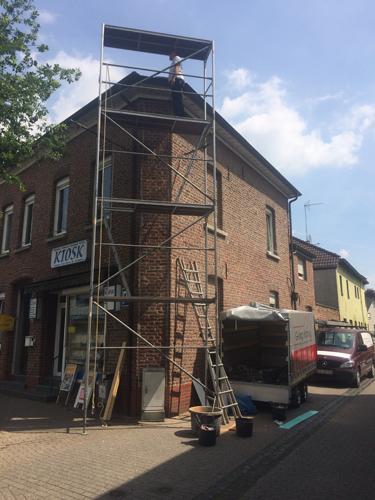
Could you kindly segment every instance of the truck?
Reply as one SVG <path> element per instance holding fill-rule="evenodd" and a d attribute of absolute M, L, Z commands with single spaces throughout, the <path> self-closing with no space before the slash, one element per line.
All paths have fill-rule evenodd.
<path fill-rule="evenodd" d="M 251 400 L 286 404 L 297 407 L 308 399 L 308 379 L 315 373 L 317 365 L 317 355 L 314 312 L 278 309 L 256 303 L 251 302 L 249 306 L 243 306 L 220 312 L 220 331 L 222 342 L 222 361 L 234 393 L 238 396 L 251 396 Z"/>

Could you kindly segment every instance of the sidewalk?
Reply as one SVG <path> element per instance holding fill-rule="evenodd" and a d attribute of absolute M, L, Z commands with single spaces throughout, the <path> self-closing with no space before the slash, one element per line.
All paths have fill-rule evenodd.
<path fill-rule="evenodd" d="M 250 463 L 275 454 L 275 450 L 286 449 L 289 442 L 314 423 L 316 416 L 287 431 L 280 429 L 273 423 L 269 407 L 260 408 L 254 422 L 253 438 L 240 438 L 226 426 L 222 426 L 222 431 L 215 447 L 202 447 L 190 432 L 190 415 L 167 420 L 163 423 L 140 423 L 116 414 L 109 427 L 103 428 L 100 420 L 89 418 L 86 436 L 82 434 L 82 411 L 58 405 L 32 402 L 0 395 L 0 499 L 99 499 L 124 498 L 138 500 L 163 498 L 189 500 L 194 498 L 238 498 L 248 490 L 240 487 L 229 495 L 222 497 L 221 491 L 226 495 L 234 483 L 238 484 L 238 478 L 245 477 L 241 470 Z M 312 386 L 308 401 L 297 410 L 288 410 L 288 421 L 309 410 L 322 410 L 320 418 L 352 398 L 356 391 L 350 390 L 346 392 L 348 396 L 339 396 L 346 390 L 338 388 L 328 389 Z M 361 390 L 371 381 L 363 380 Z"/>

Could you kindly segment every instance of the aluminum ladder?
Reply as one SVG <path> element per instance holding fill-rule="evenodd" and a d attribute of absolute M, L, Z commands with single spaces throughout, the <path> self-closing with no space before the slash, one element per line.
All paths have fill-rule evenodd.
<path fill-rule="evenodd" d="M 207 330 L 207 340 L 208 344 L 207 355 L 207 359 L 215 394 L 215 398 L 208 396 L 206 397 L 213 402 L 213 407 L 216 403 L 223 411 L 223 418 L 225 423 L 229 423 L 229 419 L 227 410 L 230 408 L 234 416 L 239 419 L 242 416 L 227 375 L 216 345 L 208 315 L 208 305 L 206 304 L 197 302 L 192 304 L 194 309 L 198 323 L 201 337 L 204 342 Z M 196 261 L 191 261 L 187 268 L 182 258 L 177 258 L 177 262 L 180 272 L 178 278 L 181 284 L 186 290 L 189 297 L 195 299 L 204 298 L 198 267 Z M 228 402 L 224 402 L 224 395 L 228 397 Z"/>

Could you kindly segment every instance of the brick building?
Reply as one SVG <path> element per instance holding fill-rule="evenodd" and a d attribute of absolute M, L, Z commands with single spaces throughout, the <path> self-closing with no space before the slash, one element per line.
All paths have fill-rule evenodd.
<path fill-rule="evenodd" d="M 293 250 L 294 270 L 295 290 L 297 294 L 296 301 L 296 309 L 316 312 L 315 311 L 316 306 L 315 302 L 314 281 L 314 277 L 313 262 L 316 255 L 299 244 L 299 240 L 293 237 Z"/>
<path fill-rule="evenodd" d="M 220 116 L 216 113 L 216 170 L 214 176 L 212 135 L 207 134 L 207 146 L 196 151 L 198 164 L 189 171 L 188 184 L 178 173 L 187 171 L 190 161 L 184 158 L 194 147 L 194 120 L 203 120 L 204 106 L 202 98 L 187 85 L 184 99 L 187 118 L 173 121 L 173 128 L 166 130 L 150 121 L 123 123 L 123 129 L 131 131 L 131 135 L 124 135 L 110 120 L 106 125 L 106 136 L 100 139 L 102 154 L 99 169 L 99 189 L 103 187 L 103 198 L 127 199 L 126 209 L 119 210 L 120 204 L 104 200 L 102 217 L 109 226 L 113 238 L 125 242 L 117 251 L 132 296 L 177 297 L 180 293 L 176 258 L 196 262 L 200 270 L 208 275 L 208 298 L 214 294 L 213 278 L 218 277 L 219 309 L 227 309 L 254 301 L 282 308 L 292 308 L 293 275 L 291 265 L 288 204 L 301 194 Z M 97 99 L 66 120 L 69 156 L 56 164 L 46 161 L 40 165 L 26 164 L 18 172 L 27 189 L 23 194 L 14 187 L 0 182 L 1 208 L 4 212 L 4 223 L 0 233 L 0 297 L 5 313 L 16 317 L 15 332 L 3 332 L 0 359 L 0 380 L 23 380 L 31 394 L 52 372 L 59 378 L 67 363 L 76 363 L 83 372 L 88 313 L 88 299 L 90 276 L 90 241 L 93 230 L 93 195 L 97 134 Z M 139 416 L 141 409 L 143 368 L 164 367 L 166 375 L 165 408 L 167 416 L 185 411 L 197 400 L 190 377 L 138 338 L 136 331 L 194 376 L 204 379 L 204 351 L 197 346 L 202 343 L 192 307 L 188 304 L 133 302 L 108 304 L 114 317 L 107 317 L 94 307 L 93 322 L 98 349 L 92 352 L 92 363 L 96 357 L 98 371 L 114 372 L 122 342 L 126 342 L 127 348 L 116 405 L 120 411 Z M 133 85 L 145 79 L 133 72 L 112 89 L 116 108 L 163 117 L 170 117 L 172 113 L 171 99 L 164 80 L 153 78 L 138 88 Z M 97 230 L 102 243 L 100 260 L 97 252 L 94 266 L 96 279 L 102 283 L 111 276 L 106 286 L 122 285 L 121 275 L 117 273 L 108 233 L 102 231 Z M 197 214 L 207 213 L 183 232 L 190 223 L 191 214 L 165 212 L 175 199 L 197 208 Z M 207 200 L 204 190 L 210 194 L 216 192 L 217 231 L 215 236 L 212 210 L 201 211 Z M 207 260 L 195 248 L 213 248 L 217 242 L 217 263 L 210 252 Z M 137 139 L 161 156 L 146 154 Z M 35 344 L 25 348 L 25 337 L 33 337 Z M 150 250 L 173 238 L 173 245 Z M 163 159 L 164 155 L 171 158 L 172 170 Z M 116 317 L 130 328 L 121 328 Z M 215 313 L 211 307 L 210 318 L 215 322 Z M 207 166 L 206 178 L 202 164 Z M 103 346 L 115 349 L 100 350 Z M 309 298 L 302 304 L 309 306 Z"/>

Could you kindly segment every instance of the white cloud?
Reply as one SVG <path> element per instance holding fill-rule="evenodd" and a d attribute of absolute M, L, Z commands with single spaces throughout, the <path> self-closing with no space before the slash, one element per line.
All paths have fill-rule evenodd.
<path fill-rule="evenodd" d="M 78 68 L 82 71 L 82 76 L 79 81 L 71 84 L 63 83 L 47 104 L 50 114 L 50 120 L 54 123 L 59 123 L 88 103 L 93 99 L 98 96 L 99 88 L 99 74 L 100 64 L 99 60 L 95 59 L 90 55 L 84 56 L 77 54 L 73 56 L 67 54 L 61 50 L 54 59 L 46 62 L 51 65 L 57 63 L 62 67 L 67 68 Z M 125 70 L 113 67 L 109 69 L 109 80 L 115 83 L 125 76 Z"/>
<path fill-rule="evenodd" d="M 362 143 L 362 136 L 355 127 L 342 128 L 327 141 L 322 138 L 322 133 L 320 129 L 309 130 L 307 121 L 288 103 L 286 89 L 281 79 L 274 77 L 263 83 L 256 83 L 245 69 L 235 71 L 228 79 L 247 87 L 246 91 L 237 97 L 226 96 L 219 111 L 226 119 L 230 120 L 234 127 L 277 168 L 285 174 L 303 174 L 309 170 L 320 168 L 324 166 L 339 167 L 354 165 L 358 160 L 356 155 Z M 369 110 L 362 110 L 362 114 L 368 118 L 372 115 Z"/>
<path fill-rule="evenodd" d="M 54 23 L 58 16 L 57 14 L 54 14 L 45 10 L 40 10 L 39 13 L 38 22 L 43 25 L 44 24 L 49 24 Z"/>
<path fill-rule="evenodd" d="M 239 69 L 232 72 L 227 72 L 226 74 L 230 84 L 233 88 L 241 90 L 252 83 L 252 77 L 250 71 L 245 68 L 239 68 Z"/>
<path fill-rule="evenodd" d="M 342 258 L 347 259 L 349 255 L 349 253 L 346 249 L 342 249 L 339 253 Z"/>

